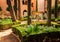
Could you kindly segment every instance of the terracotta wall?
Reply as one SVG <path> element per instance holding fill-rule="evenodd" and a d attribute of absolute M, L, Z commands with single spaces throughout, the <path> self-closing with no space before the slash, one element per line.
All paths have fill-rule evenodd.
<path fill-rule="evenodd" d="M 0 7 L 2 7 L 2 10 L 5 11 L 6 11 L 7 6 L 8 7 L 6 3 L 6 0 L 0 0 Z M 27 5 L 23 5 L 22 2 L 22 0 L 20 0 L 21 8 L 21 15 L 23 18 L 23 11 L 26 10 L 27 10 Z M 32 10 L 36 10 L 36 0 L 32 0 L 33 4 L 34 7 L 31 7 Z M 13 0 L 13 1 L 14 1 L 15 0 Z M 12 3 L 13 3 L 13 2 L 12 1 Z"/>
<path fill-rule="evenodd" d="M 4 12 L 6 10 L 7 4 L 6 4 L 6 0 L 0 0 L 0 5 L 2 8 Z M 22 0 L 20 0 L 21 1 L 21 15 L 23 17 L 23 12 L 24 10 L 27 10 L 27 5 L 24 5 L 22 4 Z M 40 5 L 39 4 L 40 8 L 39 8 L 40 10 L 44 10 L 44 3 L 41 2 L 45 0 L 38 0 L 40 4 Z M 35 11 L 36 10 L 36 0 L 32 0 L 33 3 L 33 7 L 30 8 Z M 54 2 L 55 0 L 52 0 L 52 6 L 54 6 Z M 13 2 L 12 3 L 13 3 Z M 41 6 L 40 5 L 41 5 Z"/>
<path fill-rule="evenodd" d="M 44 13 L 44 0 L 38 0 L 38 11 L 41 12 L 43 11 Z"/>
<path fill-rule="evenodd" d="M 22 2 L 22 0 L 21 1 L 21 14 L 23 18 L 23 11 L 28 9 L 27 5 L 23 5 Z M 33 4 L 33 7 L 31 7 L 31 10 L 35 11 L 36 9 L 36 0 L 31 0 Z"/>
<path fill-rule="evenodd" d="M 6 0 L 0 0 L 0 6 L 1 6 L 3 10 L 5 10 L 7 6 L 6 4 Z M 27 10 L 27 6 L 26 5 L 22 5 L 22 0 L 21 1 L 21 8 L 22 10 L 26 8 Z M 32 1 L 34 4 L 34 9 L 32 8 L 34 11 L 36 8 L 35 9 L 36 5 L 36 0 L 32 0 Z M 55 0 L 52 0 L 52 6 L 54 6 L 54 4 Z M 43 0 L 40 1 L 41 5 L 45 3 L 41 3 L 42 1 Z M 42 5 L 41 7 L 43 7 Z M 43 10 L 43 9 L 42 8 L 42 10 Z"/>
<path fill-rule="evenodd" d="M 6 1 L 7 0 L 0 0 L 0 7 L 2 7 L 2 10 L 5 11 L 7 6 Z"/>

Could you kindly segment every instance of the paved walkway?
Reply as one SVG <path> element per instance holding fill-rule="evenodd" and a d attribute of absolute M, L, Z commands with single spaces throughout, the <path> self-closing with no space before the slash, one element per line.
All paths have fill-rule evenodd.
<path fill-rule="evenodd" d="M 21 41 L 16 35 L 11 32 L 11 29 L 10 29 L 0 32 L 0 42 L 21 42 Z"/>

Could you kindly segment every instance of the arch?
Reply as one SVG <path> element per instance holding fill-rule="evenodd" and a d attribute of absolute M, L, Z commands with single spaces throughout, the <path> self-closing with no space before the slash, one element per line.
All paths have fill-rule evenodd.
<path fill-rule="evenodd" d="M 25 10 L 24 9 L 23 14 L 24 17 L 27 16 L 27 10 Z"/>

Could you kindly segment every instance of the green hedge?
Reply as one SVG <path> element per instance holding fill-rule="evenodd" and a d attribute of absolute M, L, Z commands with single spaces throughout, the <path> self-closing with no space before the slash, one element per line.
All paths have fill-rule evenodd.
<path fill-rule="evenodd" d="M 54 32 L 60 32 L 60 28 L 56 28 L 51 26 L 52 27 L 42 26 L 34 25 L 31 25 L 27 26 L 16 26 L 12 27 L 15 28 L 19 30 L 19 32 L 20 30 L 23 37 L 25 36 L 29 36 L 32 35 L 45 33 Z"/>
<path fill-rule="evenodd" d="M 2 25 L 11 24 L 12 22 L 12 20 L 10 19 L 0 19 L 0 25 Z"/>

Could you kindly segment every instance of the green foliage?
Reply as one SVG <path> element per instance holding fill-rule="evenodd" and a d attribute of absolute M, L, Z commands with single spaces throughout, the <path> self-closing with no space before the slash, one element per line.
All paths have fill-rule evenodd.
<path fill-rule="evenodd" d="M 60 17 L 56 19 L 58 20 L 56 21 L 60 21 Z"/>
<path fill-rule="evenodd" d="M 5 19 L 0 19 L 0 29 L 7 29 L 11 27 L 12 25 L 12 20 L 7 18 L 3 18 Z"/>
<path fill-rule="evenodd" d="M 60 23 L 60 18 L 59 16 L 56 20 L 59 25 Z"/>
<path fill-rule="evenodd" d="M 33 29 L 32 25 L 28 25 L 26 31 L 24 31 L 28 34 L 32 32 L 33 30 Z"/>
<path fill-rule="evenodd" d="M 27 34 L 25 31 L 26 29 L 22 27 L 18 26 L 14 26 L 16 27 L 12 27 L 17 29 L 21 32 L 22 36 L 26 36 Z"/>
<path fill-rule="evenodd" d="M 34 31 L 37 32 L 38 32 L 39 28 L 38 29 L 38 25 L 34 25 Z"/>
<path fill-rule="evenodd" d="M 0 25 L 2 25 L 11 24 L 12 22 L 12 20 L 10 19 L 0 19 Z"/>
<path fill-rule="evenodd" d="M 14 27 L 17 28 L 20 32 L 21 30 L 21 33 L 23 37 L 26 36 L 26 37 L 30 35 L 40 34 L 45 33 L 54 32 L 58 32 L 56 31 L 60 32 L 60 28 L 56 28 L 51 26 L 52 27 L 44 26 L 32 25 L 31 25 L 24 27 L 25 26 L 20 27 L 22 26 L 18 26 Z"/>

